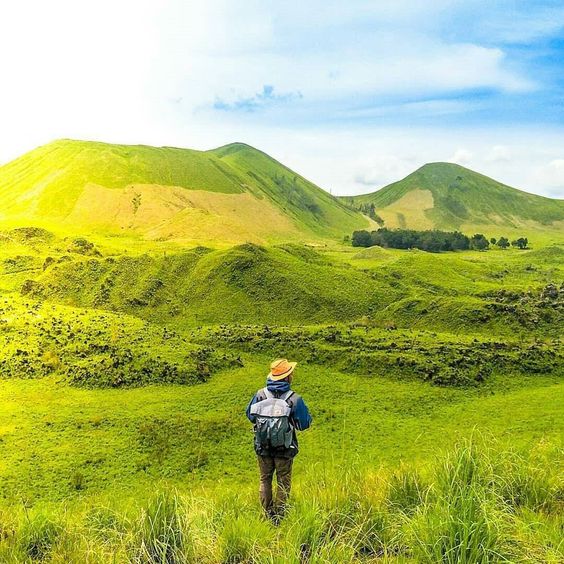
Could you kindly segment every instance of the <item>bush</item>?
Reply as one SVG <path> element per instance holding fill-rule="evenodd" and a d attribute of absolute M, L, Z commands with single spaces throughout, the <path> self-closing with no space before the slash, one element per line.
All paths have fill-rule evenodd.
<path fill-rule="evenodd" d="M 92 534 L 93 538 L 103 541 L 113 540 L 118 536 L 126 531 L 126 529 L 129 524 L 121 515 L 112 509 L 107 507 L 92 507 L 86 514 L 84 521 L 88 534 Z"/>
<path fill-rule="evenodd" d="M 229 516 L 226 520 L 219 539 L 221 551 L 221 561 L 225 564 L 254 563 L 258 564 L 265 561 L 261 554 L 269 540 L 272 540 L 272 529 L 271 525 L 260 519 L 257 514 L 254 519 L 248 515 L 242 516 Z"/>
<path fill-rule="evenodd" d="M 425 506 L 418 519 L 414 520 L 415 544 L 415 553 L 422 562 L 457 564 L 475 564 L 492 562 L 498 559 L 500 547 L 500 534 L 496 523 L 488 510 L 487 497 L 488 460 L 478 450 L 475 443 L 469 441 L 463 443 L 448 455 L 436 474 L 436 494 L 435 500 Z"/>
<path fill-rule="evenodd" d="M 490 243 L 486 237 L 482 234 L 474 234 L 470 240 L 470 248 L 476 250 L 485 250 L 489 248 Z"/>

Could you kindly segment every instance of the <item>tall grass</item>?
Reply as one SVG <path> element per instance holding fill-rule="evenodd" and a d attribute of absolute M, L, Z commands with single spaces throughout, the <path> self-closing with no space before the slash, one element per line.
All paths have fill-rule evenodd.
<path fill-rule="evenodd" d="M 357 467 L 314 467 L 296 480 L 290 508 L 284 521 L 276 528 L 263 517 L 254 491 L 247 487 L 234 491 L 226 491 L 220 486 L 204 495 L 183 494 L 163 488 L 145 503 L 122 512 L 105 505 L 77 508 L 59 507 L 0 513 L 0 562 L 14 562 L 172 564 L 206 563 L 249 564 L 364 562 L 412 562 L 474 564 L 501 562 L 564 562 L 564 544 L 562 540 L 564 492 L 560 471 L 563 452 L 555 450 L 524 456 L 500 450 L 484 441 L 475 439 L 460 444 L 428 467 L 404 466 L 392 472 L 361 470 Z"/>
<path fill-rule="evenodd" d="M 159 492 L 142 511 L 133 531 L 133 539 L 130 550 L 131 561 L 137 564 L 178 564 L 191 561 L 191 556 L 189 537 L 185 521 L 185 514 L 182 509 L 180 498 L 176 492 Z"/>

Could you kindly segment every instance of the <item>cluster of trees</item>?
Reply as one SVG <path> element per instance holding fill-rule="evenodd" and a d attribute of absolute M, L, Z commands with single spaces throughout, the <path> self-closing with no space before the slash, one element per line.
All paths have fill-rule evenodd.
<path fill-rule="evenodd" d="M 482 234 L 478 233 L 469 237 L 458 231 L 449 232 L 438 230 L 416 231 L 418 230 L 381 228 L 375 231 L 369 232 L 365 230 L 355 231 L 352 237 L 352 245 L 356 247 L 370 247 L 375 245 L 388 248 L 408 249 L 415 248 L 431 252 L 451 251 L 472 249 L 479 250 L 487 250 L 492 243 L 503 249 L 509 247 L 510 243 L 506 237 L 502 237 L 498 240 L 493 238 L 489 240 Z M 512 245 L 521 249 L 527 248 L 528 242 L 527 238 L 520 238 L 511 242 Z"/>
<path fill-rule="evenodd" d="M 384 219 L 377 214 L 375 204 L 373 203 L 363 203 L 359 204 L 355 203 L 354 198 L 350 197 L 352 198 L 347 199 L 343 199 L 343 203 L 350 209 L 355 211 L 359 211 L 372 219 L 377 222 L 380 226 L 384 225 Z"/>
<path fill-rule="evenodd" d="M 362 213 L 363 213 L 375 221 L 380 225 L 384 225 L 384 220 L 376 213 L 376 209 L 374 203 L 365 203 L 360 205 L 357 209 Z"/>
<path fill-rule="evenodd" d="M 376 231 L 371 232 L 365 231 L 354 231 L 352 238 L 352 245 L 359 247 L 368 247 L 376 245 L 383 247 L 404 249 L 415 248 L 432 252 L 459 250 L 465 250 L 471 248 L 471 239 L 459 232 L 448 232 L 436 230 L 430 231 L 420 231 L 404 229 L 395 229 L 381 228 Z"/>
<path fill-rule="evenodd" d="M 510 242 L 508 238 L 502 236 L 498 239 L 492 237 L 490 240 L 491 245 L 495 245 L 503 249 L 507 249 L 510 245 L 516 247 L 520 249 L 524 249 L 528 248 L 528 239 L 524 237 L 518 238 Z"/>

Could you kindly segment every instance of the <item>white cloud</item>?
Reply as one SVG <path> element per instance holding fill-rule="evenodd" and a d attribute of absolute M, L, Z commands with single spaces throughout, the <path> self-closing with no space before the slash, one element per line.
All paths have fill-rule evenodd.
<path fill-rule="evenodd" d="M 564 158 L 558 158 L 552 160 L 546 164 L 537 168 L 536 173 L 536 177 L 540 183 L 548 187 L 549 189 L 548 193 L 555 197 L 564 198 Z"/>
<path fill-rule="evenodd" d="M 446 119 L 481 109 L 481 98 L 470 99 L 459 93 L 478 90 L 510 96 L 538 87 L 522 69 L 509 63 L 504 50 L 464 33 L 468 26 L 453 26 L 452 33 L 443 33 L 449 12 L 464 4 L 459 0 L 416 3 L 406 0 L 358 0 L 354 2 L 232 0 L 102 0 L 94 1 L 58 0 L 22 0 L 0 3 L 0 60 L 3 82 L 0 92 L 0 163 L 56 137 L 88 138 L 117 142 L 208 148 L 240 139 L 259 147 L 335 193 L 356 193 L 391 182 L 429 161 L 456 160 L 511 184 L 544 193 L 555 189 L 547 172 L 544 176 L 537 170 L 562 156 L 554 152 L 564 145 L 564 135 L 538 130 L 533 137 L 528 130 L 503 131 L 492 126 L 479 130 L 441 125 Z M 281 96 L 291 95 L 286 104 L 265 102 L 255 114 L 213 111 L 214 100 L 221 99 L 228 106 L 262 93 L 268 84 Z M 425 130 L 414 126 L 411 118 L 426 117 L 430 124 Z M 502 147 L 511 147 L 509 162 Z M 542 30 L 547 20 L 543 19 L 535 28 Z"/>
<path fill-rule="evenodd" d="M 384 154 L 368 158 L 360 159 L 357 165 L 353 167 L 354 173 L 354 180 L 356 184 L 373 190 L 400 179 L 406 175 L 413 171 L 414 161 L 410 156 L 401 158 L 397 156 Z"/>
<path fill-rule="evenodd" d="M 464 150 L 473 155 L 468 167 L 508 185 L 527 191 L 554 197 L 564 197 L 564 190 L 548 183 L 546 178 L 540 178 L 538 171 L 551 160 L 556 160 L 564 143 L 564 132 L 537 128 L 469 128 L 407 127 L 382 127 L 357 131 L 345 131 L 337 127 L 315 131 L 261 128 L 240 140 L 256 144 L 268 153 L 325 189 L 339 195 L 350 195 L 371 192 L 404 177 L 426 163 L 448 161 L 460 148 L 460 139 L 464 138 Z M 511 140 L 512 160 L 491 162 L 487 158 L 492 145 L 508 145 Z M 531 138 L 538 139 L 534 146 L 529 142 Z"/>
<path fill-rule="evenodd" d="M 506 162 L 511 160 L 512 156 L 511 151 L 509 147 L 504 145 L 497 145 L 493 146 L 486 157 L 487 162 Z"/>
<path fill-rule="evenodd" d="M 473 156 L 474 156 L 472 152 L 468 150 L 463 148 L 458 148 L 455 152 L 448 160 L 448 162 L 457 163 L 455 164 L 465 165 L 469 164 L 472 160 Z"/>

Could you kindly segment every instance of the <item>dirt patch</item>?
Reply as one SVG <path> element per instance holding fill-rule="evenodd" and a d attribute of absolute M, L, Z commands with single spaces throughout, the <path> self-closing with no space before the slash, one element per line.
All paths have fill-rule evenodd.
<path fill-rule="evenodd" d="M 176 239 L 209 240 L 219 238 L 236 242 L 251 240 L 259 242 L 273 237 L 298 233 L 295 225 L 271 203 L 257 198 L 249 193 L 228 194 L 201 190 L 190 190 L 174 186 L 150 185 L 131 185 L 121 189 L 110 189 L 94 184 L 87 184 L 72 211 L 65 220 L 74 225 L 95 226 L 117 231 L 132 230 L 150 239 Z"/>
<path fill-rule="evenodd" d="M 386 227 L 394 228 L 397 227 L 417 229 L 429 229 L 433 228 L 433 222 L 425 215 L 425 211 L 434 208 L 434 199 L 431 191 L 427 190 L 415 189 L 406 194 L 401 198 L 385 208 L 381 208 L 377 210 L 378 214 L 384 219 Z M 406 225 L 402 225 L 402 218 L 409 218 Z"/>

